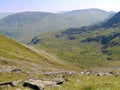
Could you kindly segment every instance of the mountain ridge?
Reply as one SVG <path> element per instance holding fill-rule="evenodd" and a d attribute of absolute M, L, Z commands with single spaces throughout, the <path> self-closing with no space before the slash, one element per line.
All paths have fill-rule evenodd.
<path fill-rule="evenodd" d="M 11 37 L 20 41 L 24 41 L 25 37 L 26 39 L 26 41 L 31 40 L 31 38 L 35 36 L 40 34 L 41 33 L 47 32 L 60 30 L 73 27 L 79 27 L 88 25 L 101 21 L 105 19 L 109 16 L 109 12 L 103 13 L 99 12 L 99 8 L 97 14 L 97 10 L 95 11 L 91 9 L 90 9 L 86 11 L 82 10 L 86 13 L 83 13 L 80 11 L 79 10 L 80 14 L 74 13 L 75 14 L 71 14 L 73 13 L 67 14 L 69 12 L 67 12 L 63 14 L 59 14 L 43 12 L 26 12 L 14 14 L 4 18 L 1 20 L 0 21 L 0 31 L 1 33 Z M 92 12 L 88 13 L 89 10 L 94 12 Z M 101 16 L 102 14 L 102 18 Z M 21 39 L 23 40 L 20 40 Z"/>

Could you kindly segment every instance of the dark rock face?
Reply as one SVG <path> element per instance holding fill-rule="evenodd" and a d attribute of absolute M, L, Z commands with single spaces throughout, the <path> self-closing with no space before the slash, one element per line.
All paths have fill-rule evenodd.
<path fill-rule="evenodd" d="M 71 40 L 75 40 L 77 38 L 74 36 L 68 36 L 68 39 Z"/>
<path fill-rule="evenodd" d="M 105 36 L 99 36 L 95 37 L 89 37 L 82 41 L 83 42 L 93 42 L 91 41 L 99 42 L 103 40 L 104 40 Z"/>
<path fill-rule="evenodd" d="M 84 26 L 80 28 L 70 28 L 66 30 L 61 32 L 61 36 L 67 35 L 68 36 L 79 34 L 83 33 L 84 32 L 88 32 L 96 29 L 101 27 L 99 24 L 98 25 L 88 26 Z"/>
<path fill-rule="evenodd" d="M 71 29 L 66 29 L 68 30 L 64 31 L 61 32 L 62 36 L 66 35 L 71 36 L 69 35 L 80 34 L 81 33 L 81 29 L 79 28 L 69 28 Z"/>
<path fill-rule="evenodd" d="M 31 40 L 30 44 L 34 44 L 32 45 L 37 44 L 42 42 L 42 39 L 41 39 L 37 36 L 35 37 Z"/>
<path fill-rule="evenodd" d="M 120 37 L 120 33 L 114 33 L 116 34 L 112 34 L 103 38 L 102 39 L 101 43 L 103 44 L 107 44 L 108 43 L 113 39 L 119 37 Z M 112 43 L 111 42 L 111 44 L 112 44 Z"/>
<path fill-rule="evenodd" d="M 89 42 L 87 43 L 91 42 L 95 41 L 93 42 L 98 42 L 102 44 L 104 46 L 101 48 L 101 52 L 105 54 L 111 55 L 114 53 L 111 51 L 106 49 L 109 47 L 120 46 L 120 33 L 113 33 L 113 34 L 106 36 L 101 36 L 93 37 L 89 37 L 82 41 L 84 43 L 85 42 Z M 105 58 L 108 60 L 112 60 L 112 58 Z"/>
<path fill-rule="evenodd" d="M 119 42 L 116 42 L 112 41 L 112 40 L 118 37 L 120 37 L 120 33 L 114 33 L 116 34 L 112 34 L 108 36 L 101 36 L 93 37 L 89 37 L 82 41 L 83 42 L 90 42 L 94 41 L 99 42 L 104 45 L 106 46 L 104 47 L 110 46 L 114 46 L 119 44 Z"/>

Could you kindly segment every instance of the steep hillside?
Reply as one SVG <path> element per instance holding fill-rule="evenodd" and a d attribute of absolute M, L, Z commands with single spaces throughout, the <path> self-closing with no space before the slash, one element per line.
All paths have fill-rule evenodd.
<path fill-rule="evenodd" d="M 68 28 L 74 28 L 89 25 L 94 24 L 98 22 L 100 22 L 107 18 L 112 13 L 97 9 L 84 9 L 86 10 L 81 10 L 69 11 L 62 14 L 49 13 L 45 12 L 24 12 L 11 15 L 0 20 L 0 33 L 4 34 L 13 38 L 20 41 L 27 41 L 31 39 L 33 37 L 40 34 L 40 33 L 53 31 L 60 30 Z"/>
<path fill-rule="evenodd" d="M 28 60 L 30 60 L 31 61 L 35 59 L 38 60 L 41 58 L 41 60 L 46 58 L 42 57 L 31 50 L 29 48 L 25 47 L 19 43 L 8 38 L 2 35 L 0 35 L 0 56 L 1 58 L 5 58 L 19 60 L 25 60 L 23 59 Z"/>
<path fill-rule="evenodd" d="M 83 68 L 104 67 L 119 67 L 120 61 L 120 55 L 119 57 L 120 51 L 120 34 L 119 21 L 116 22 L 116 20 L 119 20 L 119 13 L 117 13 L 117 14 L 110 18 L 110 19 L 103 23 L 91 26 L 87 26 L 79 28 L 73 28 L 67 29 L 64 31 L 53 33 L 50 34 L 46 33 L 45 35 L 41 35 L 36 37 L 32 40 L 31 39 L 31 44 L 38 48 L 41 48 L 56 55 L 60 58 L 67 61 L 75 63 L 80 67 Z M 106 23 L 110 24 L 111 20 L 114 21 L 110 27 L 102 26 Z M 113 25 L 115 24 L 119 24 L 115 27 Z M 117 16 L 118 18 L 115 17 Z"/>
<path fill-rule="evenodd" d="M 109 20 L 102 24 L 102 27 L 108 28 L 112 27 L 116 28 L 114 27 L 119 27 L 120 25 L 120 12 L 119 12 L 111 18 Z"/>
<path fill-rule="evenodd" d="M 10 66 L 14 66 L 18 67 L 23 68 L 23 70 L 30 67 L 33 63 L 33 67 L 34 69 L 34 64 L 36 64 L 36 67 L 39 67 L 39 64 L 41 68 L 42 66 L 44 71 L 44 66 L 47 70 L 48 66 L 50 68 L 55 67 L 62 68 L 60 67 L 65 67 L 67 70 L 67 67 L 65 65 L 69 63 L 65 62 L 64 62 L 59 59 L 53 55 L 50 54 L 41 50 L 39 52 L 35 49 L 31 47 L 29 47 L 25 45 L 19 43 L 2 35 L 0 35 L 0 65 L 4 66 L 5 65 Z M 27 66 L 24 64 L 26 63 L 30 64 Z M 21 67 L 19 66 L 24 65 Z"/>

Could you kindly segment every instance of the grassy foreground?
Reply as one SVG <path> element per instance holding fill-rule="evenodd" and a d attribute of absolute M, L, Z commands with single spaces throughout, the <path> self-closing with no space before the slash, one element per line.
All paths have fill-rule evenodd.
<path fill-rule="evenodd" d="M 66 82 L 66 83 L 59 87 L 49 87 L 45 90 L 119 90 L 120 88 L 120 77 L 108 76 L 99 77 L 95 76 L 72 76 L 74 77 L 69 77 L 69 80 L 71 81 Z"/>
<path fill-rule="evenodd" d="M 51 87 L 46 87 L 45 90 L 119 90 L 120 88 L 120 77 L 118 76 L 114 77 L 116 76 L 106 76 L 100 77 L 92 75 L 90 76 L 71 76 L 67 77 L 69 81 L 65 82 L 61 86 Z M 7 73 L 0 73 L 0 75 L 2 75 L 0 78 L 0 82 L 4 81 L 8 81 L 10 80 L 12 81 L 20 79 L 22 80 L 20 84 L 15 87 L 4 87 L 2 88 L 1 86 L 0 90 L 18 90 L 16 89 L 21 90 L 30 90 L 32 89 L 22 87 L 22 84 L 25 79 L 26 79 L 26 75 L 24 74 Z M 3 74 L 5 75 L 4 77 Z"/>

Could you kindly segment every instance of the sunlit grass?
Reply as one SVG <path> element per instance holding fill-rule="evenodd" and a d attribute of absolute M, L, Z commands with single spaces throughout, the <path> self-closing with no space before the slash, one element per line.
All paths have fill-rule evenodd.
<path fill-rule="evenodd" d="M 0 84 L 3 83 L 10 82 L 19 81 L 17 80 L 21 81 L 16 85 L 18 86 L 12 87 L 7 86 L 1 87 L 0 86 L 0 90 L 17 90 L 17 88 L 21 88 L 20 89 L 25 90 L 29 90 L 31 89 L 27 89 L 23 88 L 22 83 L 27 79 L 27 75 L 23 73 L 19 73 L 7 72 L 0 72 Z M 19 90 L 19 89 L 18 89 L 18 90 Z"/>
<path fill-rule="evenodd" d="M 99 77 L 95 76 L 81 76 L 83 77 L 77 76 L 73 76 L 75 77 L 70 77 L 68 82 L 65 82 L 62 86 L 58 87 L 48 87 L 47 90 L 119 90 L 120 88 L 120 77 L 108 76 Z"/>
<path fill-rule="evenodd" d="M 39 60 L 46 59 L 41 56 L 37 54 L 31 50 L 29 48 L 25 47 L 19 43 L 2 35 L 0 35 L 0 57 L 12 59 L 19 60 Z"/>

